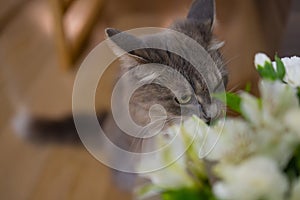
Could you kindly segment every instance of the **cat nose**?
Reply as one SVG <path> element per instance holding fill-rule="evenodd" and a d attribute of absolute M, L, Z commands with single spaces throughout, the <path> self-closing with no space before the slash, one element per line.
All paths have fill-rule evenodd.
<path fill-rule="evenodd" d="M 202 111 L 202 116 L 206 123 L 209 123 L 212 119 L 211 114 L 209 113 L 210 112 L 204 109 Z"/>
<path fill-rule="evenodd" d="M 204 118 L 206 123 L 209 124 L 211 121 L 213 119 L 209 116 L 204 115 L 203 118 Z"/>
<path fill-rule="evenodd" d="M 211 120 L 212 119 L 210 114 L 208 110 L 209 109 L 207 109 L 204 107 L 200 105 L 199 106 L 199 116 L 204 122 L 209 123 Z"/>
<path fill-rule="evenodd" d="M 207 105 L 206 107 L 202 109 L 203 117 L 208 124 L 210 122 L 218 116 L 218 109 L 216 104 L 210 104 L 212 105 Z"/>

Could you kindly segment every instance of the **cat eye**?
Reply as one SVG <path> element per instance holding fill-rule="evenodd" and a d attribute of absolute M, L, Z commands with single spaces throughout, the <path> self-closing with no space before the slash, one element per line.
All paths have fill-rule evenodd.
<path fill-rule="evenodd" d="M 175 97 L 175 101 L 179 104 L 187 104 L 191 102 L 192 96 L 188 95 L 184 95 L 179 98 Z"/>

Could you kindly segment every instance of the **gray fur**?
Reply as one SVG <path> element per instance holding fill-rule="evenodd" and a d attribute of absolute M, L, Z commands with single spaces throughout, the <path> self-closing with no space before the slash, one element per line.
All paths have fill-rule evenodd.
<path fill-rule="evenodd" d="M 192 19 L 206 23 L 212 26 L 214 18 L 215 12 L 215 2 L 212 0 L 194 0 L 190 10 L 187 16 L 188 19 Z"/>
<path fill-rule="evenodd" d="M 226 85 L 227 81 L 227 75 L 219 49 L 223 43 L 218 43 L 212 34 L 212 26 L 210 22 L 214 22 L 214 0 L 195 0 L 187 19 L 174 22 L 169 28 L 186 35 L 198 42 L 208 53 L 217 65 L 218 70 L 208 65 L 205 59 L 199 64 L 201 69 L 201 74 L 197 73 L 196 69 L 188 62 L 177 55 L 167 51 L 145 48 L 152 43 L 158 43 L 166 49 L 175 48 L 186 54 L 191 51 L 190 47 L 185 44 L 185 41 L 179 41 L 173 33 L 168 31 L 138 38 L 132 35 L 113 29 L 106 29 L 106 34 L 111 40 L 111 47 L 118 56 L 131 46 L 138 50 L 131 51 L 121 57 L 123 70 L 125 72 L 142 64 L 153 63 L 153 69 L 143 70 L 138 70 L 130 76 L 127 84 L 133 82 L 150 83 L 138 89 L 132 96 L 130 100 L 130 113 L 136 123 L 144 126 L 150 122 L 149 110 L 153 104 L 157 104 L 162 105 L 167 112 L 167 119 L 169 123 L 177 122 L 178 116 L 188 117 L 194 114 L 199 114 L 199 117 L 208 122 L 213 119 L 219 117 L 223 109 L 223 105 L 215 99 L 211 99 L 209 91 L 215 92 L 220 84 Z M 37 138 L 38 141 L 78 141 L 78 137 L 71 117 L 55 121 L 47 119 L 43 120 L 34 117 L 29 121 L 28 130 L 25 134 L 27 138 Z M 183 106 L 178 104 L 174 95 L 186 95 L 195 94 L 189 104 Z M 170 67 L 165 69 L 166 75 L 163 76 L 154 69 L 156 65 L 165 65 Z M 170 83 L 176 94 L 173 94 L 170 89 L 160 86 L 161 81 Z M 126 93 L 128 88 L 125 84 L 122 92 Z M 119 35 L 120 40 L 115 40 L 115 35 Z M 182 81 L 182 75 L 189 83 Z M 116 131 L 111 130 L 107 132 L 112 133 Z M 129 138 L 123 141 L 130 141 Z M 182 106 L 185 109 L 181 110 Z"/>
<path fill-rule="evenodd" d="M 191 64 L 179 56 L 167 51 L 145 48 L 150 43 L 156 42 L 168 49 L 170 45 L 175 45 L 183 51 L 188 51 L 188 47 L 182 41 L 177 41 L 171 33 L 166 32 L 158 34 L 150 35 L 138 38 L 127 33 L 121 32 L 115 29 L 107 29 L 106 34 L 111 39 L 113 51 L 118 54 L 127 50 L 129 44 L 137 49 L 140 45 L 140 49 L 129 52 L 122 57 L 122 64 L 125 71 L 136 67 L 141 64 L 151 63 L 155 63 L 169 66 L 177 71 L 188 80 L 189 84 L 192 86 L 192 90 L 173 74 L 172 75 L 170 70 L 169 82 L 179 89 L 178 93 L 185 94 L 196 94 L 190 104 L 184 106 L 193 106 L 201 111 L 199 117 L 208 122 L 215 118 L 219 117 L 224 107 L 221 103 L 216 100 L 212 100 L 208 89 L 207 82 L 205 83 L 203 76 L 207 78 L 211 88 L 215 88 L 221 84 L 227 85 L 227 73 L 220 53 L 218 48 L 222 46 L 215 40 L 212 34 L 212 28 L 210 22 L 213 21 L 214 5 L 208 7 L 213 10 L 207 11 L 207 14 L 203 15 L 204 18 L 197 20 L 189 14 L 189 18 L 173 23 L 169 28 L 182 33 L 197 41 L 205 49 L 217 65 L 219 71 L 215 71 L 215 68 L 208 66 L 202 66 L 201 76 Z M 149 123 L 150 119 L 148 115 L 151 105 L 156 104 L 160 104 L 166 109 L 168 116 L 168 121 L 172 121 L 181 115 L 190 116 L 196 113 L 181 113 L 180 106 L 175 100 L 175 95 L 167 88 L 163 87 L 155 83 L 155 79 L 160 75 L 147 69 L 147 74 L 144 70 L 131 76 L 132 79 L 137 79 L 141 81 L 152 80 L 152 83 L 144 86 L 136 91 L 132 97 L 130 103 L 130 111 L 135 121 L 139 124 L 144 125 Z M 120 40 L 114 38 L 117 33 L 120 37 Z M 193 5 L 199 6 L 196 0 Z M 211 17 L 209 20 L 207 17 Z"/>
<path fill-rule="evenodd" d="M 212 34 L 212 26 L 214 19 L 214 0 L 195 0 L 188 15 L 187 19 L 173 23 L 169 28 L 186 35 L 198 42 L 208 53 L 217 65 L 218 70 L 206 64 L 205 59 L 201 64 L 201 74 L 197 73 L 196 69 L 188 62 L 175 54 L 165 51 L 145 48 L 151 43 L 156 42 L 168 49 L 174 46 L 179 49 L 184 53 L 189 52 L 189 47 L 182 41 L 178 41 L 174 35 L 169 32 L 151 35 L 140 38 L 128 34 L 114 29 L 106 29 L 106 34 L 111 40 L 111 46 L 114 52 L 118 55 L 123 54 L 129 47 L 135 47 L 138 49 L 127 53 L 121 57 L 124 72 L 136 67 L 141 64 L 154 63 L 153 66 L 160 65 L 168 65 L 173 71 L 166 67 L 166 72 L 169 76 L 162 75 L 151 68 L 147 70 L 138 70 L 130 76 L 127 85 L 134 81 L 138 81 L 144 83 L 150 83 L 142 87 L 135 91 L 130 100 L 130 113 L 136 123 L 140 125 L 144 126 L 150 122 L 149 110 L 153 104 L 157 104 L 162 105 L 167 112 L 167 126 L 171 123 L 176 123 L 179 116 L 188 117 L 194 114 L 198 113 L 200 118 L 209 121 L 220 116 L 224 105 L 215 99 L 211 99 L 208 88 L 213 92 L 217 91 L 220 84 L 226 85 L 227 81 L 227 74 L 219 49 L 223 43 L 217 43 Z M 68 117 L 60 120 L 54 120 L 34 118 L 30 120 L 26 133 L 26 137 L 38 141 L 62 142 L 81 143 L 76 132 L 72 117 Z M 129 136 L 123 133 L 118 127 L 111 114 L 105 119 L 104 115 L 99 115 L 99 120 L 105 132 L 111 141 L 124 150 L 128 150 L 134 152 L 140 152 L 142 139 Z M 177 95 L 194 94 L 192 101 L 182 107 L 191 108 L 182 111 L 180 105 L 176 102 L 175 95 L 167 88 L 158 84 L 163 81 L 171 84 Z M 118 181 L 122 181 L 127 187 L 133 185 L 134 181 L 133 174 L 116 173 L 115 177 Z M 120 35 L 121 40 L 114 40 L 114 35 Z M 117 160 L 124 161 L 118 155 L 115 155 Z M 82 118 L 88 120 L 90 116 L 83 115 Z M 182 81 L 182 75 L 189 83 Z M 123 92 L 127 92 L 125 84 Z M 193 112 L 193 109 L 200 112 Z M 205 76 L 207 81 L 203 81 Z M 161 115 L 158 111 L 156 114 Z"/>

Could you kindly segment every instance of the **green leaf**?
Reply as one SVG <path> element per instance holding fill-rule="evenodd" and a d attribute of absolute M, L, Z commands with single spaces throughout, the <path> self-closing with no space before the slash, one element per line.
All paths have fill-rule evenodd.
<path fill-rule="evenodd" d="M 262 78 L 265 79 L 271 80 L 272 81 L 279 80 L 283 81 L 283 80 L 285 76 L 286 72 L 284 64 L 280 58 L 276 55 L 275 57 L 276 67 L 276 71 L 274 68 L 273 64 L 270 62 L 266 61 L 264 65 L 265 66 L 258 65 L 257 70 Z"/>
<path fill-rule="evenodd" d="M 224 92 L 220 92 L 222 93 L 214 93 L 212 96 L 212 97 L 217 99 L 224 103 L 226 103 L 226 93 Z"/>
<path fill-rule="evenodd" d="M 296 147 L 293 156 L 289 162 L 284 170 L 284 172 L 287 176 L 290 182 L 291 182 L 299 178 L 300 174 L 300 145 L 298 145 L 297 149 Z"/>
<path fill-rule="evenodd" d="M 241 104 L 242 100 L 240 96 L 236 94 L 228 92 L 224 93 L 226 94 L 222 93 L 218 93 L 213 95 L 213 97 L 218 99 L 224 103 L 232 110 L 240 114 L 241 114 Z"/>
<path fill-rule="evenodd" d="M 277 76 L 280 80 L 284 80 L 283 79 L 285 76 L 286 72 L 284 64 L 280 58 L 276 55 L 275 58 L 277 69 Z"/>
<path fill-rule="evenodd" d="M 267 62 L 265 64 L 264 70 L 265 68 L 265 72 L 267 76 L 266 78 L 270 79 L 271 80 L 275 80 L 279 77 L 277 77 L 277 73 L 274 68 L 272 64 L 273 63 Z"/>
<path fill-rule="evenodd" d="M 163 193 L 162 194 L 162 199 L 165 200 L 205 200 L 216 200 L 211 190 L 208 186 L 206 189 L 200 189 L 202 190 L 197 189 L 183 188 L 184 189 L 174 190 L 170 190 Z"/>
<path fill-rule="evenodd" d="M 264 79 L 268 79 L 273 81 L 277 80 L 281 80 L 282 81 L 286 73 L 285 67 L 284 64 L 280 58 L 276 55 L 275 57 L 276 67 L 277 65 L 276 70 L 274 68 L 272 63 L 270 62 L 265 62 L 264 66 L 258 65 L 257 70 L 262 78 Z"/>
<path fill-rule="evenodd" d="M 268 73 L 266 72 L 264 67 L 260 65 L 258 65 L 257 70 L 262 78 L 267 78 L 268 80 Z"/>
<path fill-rule="evenodd" d="M 234 111 L 239 112 L 237 113 L 241 113 L 241 101 L 242 103 L 241 97 L 236 94 L 232 93 L 226 93 L 226 102 L 228 107 Z"/>
<path fill-rule="evenodd" d="M 299 102 L 300 105 L 300 87 L 298 87 L 297 90 L 297 94 Z"/>
<path fill-rule="evenodd" d="M 245 91 L 249 93 L 250 91 L 251 93 L 252 86 L 251 82 L 247 82 L 246 86 L 245 87 Z"/>

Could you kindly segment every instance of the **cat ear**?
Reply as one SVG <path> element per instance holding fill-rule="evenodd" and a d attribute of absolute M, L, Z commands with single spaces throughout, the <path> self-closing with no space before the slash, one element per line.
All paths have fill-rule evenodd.
<path fill-rule="evenodd" d="M 189 19 L 195 20 L 203 23 L 208 26 L 208 27 L 211 31 L 215 16 L 215 0 L 194 0 L 187 17 Z"/>
<path fill-rule="evenodd" d="M 119 56 L 126 57 L 128 61 L 128 59 L 133 60 L 139 62 L 145 62 L 147 61 L 146 54 L 142 51 L 146 51 L 146 49 L 142 49 L 146 47 L 146 46 L 142 40 L 138 38 L 133 35 L 111 28 L 107 28 L 105 31 L 106 35 L 109 39 L 109 45 L 112 50 L 115 54 L 117 56 Z"/>

